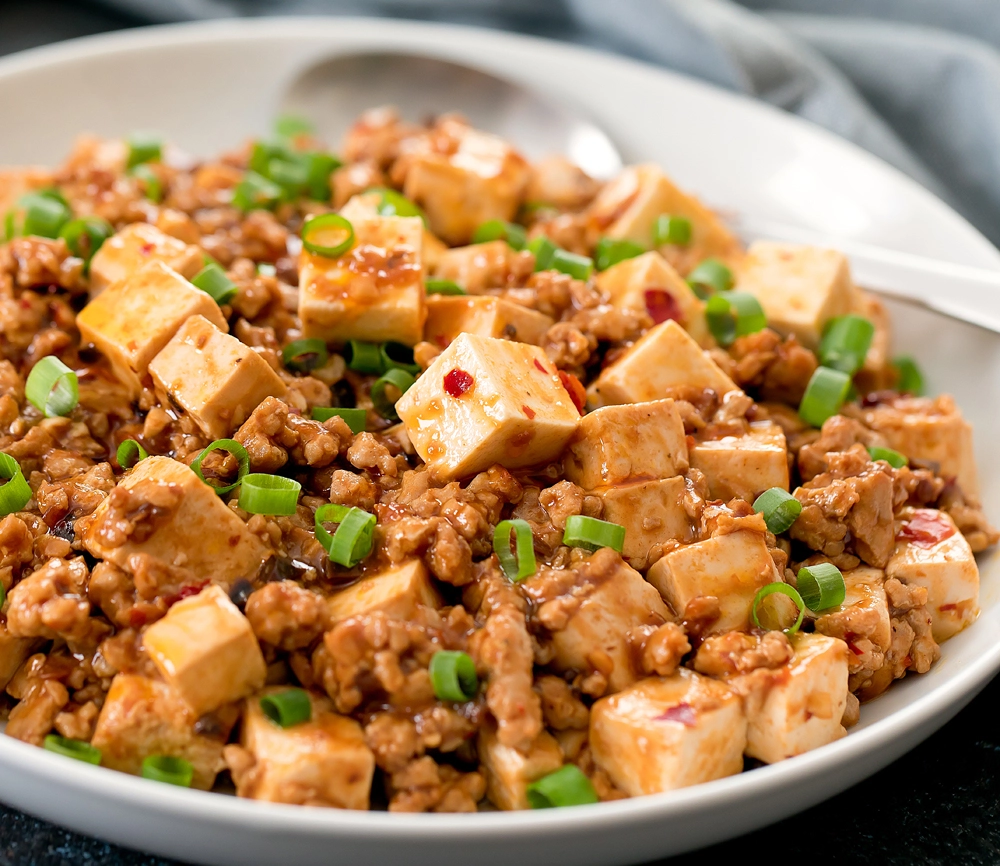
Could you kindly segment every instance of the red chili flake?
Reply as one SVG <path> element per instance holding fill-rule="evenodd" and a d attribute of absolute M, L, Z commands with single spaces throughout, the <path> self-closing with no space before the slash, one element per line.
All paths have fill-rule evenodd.
<path fill-rule="evenodd" d="M 470 389 L 474 383 L 474 378 L 469 372 L 456 368 L 449 371 L 444 377 L 444 387 L 446 392 L 451 396 L 456 398 L 460 397 Z"/>
<path fill-rule="evenodd" d="M 167 606 L 170 607 L 183 599 L 197 595 L 208 585 L 209 581 L 203 581 L 198 583 L 185 585 L 181 588 L 177 594 L 166 597 Z"/>
<path fill-rule="evenodd" d="M 155 248 L 153 244 L 145 243 L 139 248 L 144 255 L 148 255 L 153 252 Z"/>
<path fill-rule="evenodd" d="M 672 320 L 683 323 L 683 314 L 674 296 L 666 290 L 661 288 L 651 288 L 644 291 L 645 305 L 648 312 L 656 325 L 668 320 Z"/>
<path fill-rule="evenodd" d="M 857 656 L 861 656 L 864 655 L 864 651 L 858 647 L 856 645 L 850 638 L 847 638 L 846 641 L 848 647 L 851 652 Z"/>
<path fill-rule="evenodd" d="M 583 414 L 587 397 L 586 392 L 582 384 L 575 375 L 569 374 L 564 371 L 559 371 L 559 377 L 562 384 L 565 389 L 569 394 L 575 406 L 580 414 Z"/>
<path fill-rule="evenodd" d="M 954 603 L 947 603 L 949 604 L 940 605 L 938 608 L 939 611 L 950 611 L 958 609 L 958 604 Z"/>
<path fill-rule="evenodd" d="M 148 621 L 148 616 L 145 611 L 135 607 L 133 607 L 129 612 L 129 624 L 132 629 L 141 629 Z"/>
<path fill-rule="evenodd" d="M 539 360 L 535 359 L 534 362 L 535 367 L 544 374 L 548 375 L 548 372 Z"/>
<path fill-rule="evenodd" d="M 939 511 L 928 509 L 919 509 L 914 511 L 913 516 L 903 525 L 898 538 L 905 540 L 917 547 L 926 549 L 934 546 L 955 534 L 955 527 L 941 515 Z"/>
<path fill-rule="evenodd" d="M 687 727 L 695 727 L 697 722 L 697 715 L 693 707 L 685 701 L 675 706 L 670 708 L 660 715 L 654 718 L 655 721 L 667 721 L 680 723 Z"/>
<path fill-rule="evenodd" d="M 521 406 L 523 412 L 529 420 L 533 420 L 536 416 L 536 414 L 531 408 L 526 405 Z"/>

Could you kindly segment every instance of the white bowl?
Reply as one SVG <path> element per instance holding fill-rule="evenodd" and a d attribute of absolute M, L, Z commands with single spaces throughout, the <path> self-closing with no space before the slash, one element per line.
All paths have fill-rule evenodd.
<path fill-rule="evenodd" d="M 659 161 L 679 182 L 719 206 L 896 249 L 999 269 L 1000 255 L 981 235 L 931 194 L 872 157 L 817 128 L 758 104 L 635 62 L 546 41 L 459 27 L 351 19 L 275 19 L 186 25 L 136 30 L 39 49 L 0 61 L 0 163 L 56 163 L 80 131 L 119 136 L 133 129 L 159 129 L 194 153 L 210 154 L 268 129 L 280 93 L 297 71 L 325 55 L 361 49 L 405 49 L 465 61 L 583 104 L 627 148 L 629 157 Z M 1000 577 L 996 558 L 984 557 L 981 620 L 944 646 L 942 659 L 928 675 L 909 677 L 862 711 L 862 722 L 841 741 L 779 764 L 679 792 L 572 809 L 468 815 L 393 815 L 271 805 L 166 786 L 78 763 L 0 736 L 0 798 L 38 816 L 133 847 L 204 864 L 436 863 L 473 860 L 478 864 L 625 864 L 668 855 L 740 834 L 811 806 L 883 767 L 937 729 L 973 697 L 1000 667 Z M 899 350 L 920 357 L 932 390 L 952 392 L 976 428 L 987 513 L 1000 517 L 1000 466 L 984 448 L 998 430 L 996 408 L 1000 403 L 1000 336 L 905 305 L 893 304 Z"/>

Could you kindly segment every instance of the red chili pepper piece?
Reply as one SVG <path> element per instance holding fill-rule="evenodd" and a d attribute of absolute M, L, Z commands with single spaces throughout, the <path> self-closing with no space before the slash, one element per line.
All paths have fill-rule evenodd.
<path fill-rule="evenodd" d="M 930 548 L 953 535 L 956 531 L 954 527 L 936 511 L 928 509 L 919 509 L 914 512 L 912 517 L 902 527 L 898 536 L 919 548 Z"/>
<path fill-rule="evenodd" d="M 460 397 L 470 389 L 474 383 L 474 377 L 469 373 L 458 368 L 454 368 L 444 375 L 444 387 L 446 392 L 451 396 L 456 398 Z"/>
<path fill-rule="evenodd" d="M 534 366 L 540 371 L 544 374 L 548 374 L 548 372 L 538 359 L 534 359 Z"/>
<path fill-rule="evenodd" d="M 663 288 L 651 288 L 644 291 L 645 305 L 648 312 L 656 325 L 668 320 L 673 320 L 679 322 L 683 322 L 683 314 L 674 296 Z"/>
<path fill-rule="evenodd" d="M 530 420 L 534 419 L 536 417 L 536 413 L 531 408 L 526 405 L 522 405 L 521 409 L 527 418 Z"/>
<path fill-rule="evenodd" d="M 580 413 L 583 414 L 587 397 L 586 392 L 581 382 L 575 375 L 569 374 L 564 371 L 559 371 L 559 377 L 563 386 L 569 394 L 575 406 Z"/>
<path fill-rule="evenodd" d="M 655 721 L 668 721 L 680 723 L 688 727 L 695 727 L 697 723 L 697 716 L 693 707 L 685 701 L 675 706 L 668 709 L 660 715 L 655 717 Z"/>

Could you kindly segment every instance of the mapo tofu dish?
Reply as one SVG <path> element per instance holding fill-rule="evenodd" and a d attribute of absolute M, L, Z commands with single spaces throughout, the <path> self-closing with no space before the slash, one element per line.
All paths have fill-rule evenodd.
<path fill-rule="evenodd" d="M 532 164 L 511 144 L 449 115 L 412 126 L 388 108 L 364 114 L 333 152 L 296 118 L 214 160 L 197 161 L 155 136 L 79 140 L 62 167 L 0 170 L 0 684 L 7 735 L 58 754 L 152 780 L 274 802 L 353 809 L 447 812 L 568 806 L 668 791 L 781 761 L 842 738 L 869 702 L 905 675 L 927 673 L 945 641 L 976 621 L 980 580 L 974 555 L 998 540 L 981 510 L 970 427 L 948 395 L 927 395 L 915 360 L 893 357 L 887 310 L 853 282 L 846 258 L 837 251 L 763 241 L 745 248 L 720 219 L 657 166 L 643 163 L 599 183 L 558 155 Z"/>

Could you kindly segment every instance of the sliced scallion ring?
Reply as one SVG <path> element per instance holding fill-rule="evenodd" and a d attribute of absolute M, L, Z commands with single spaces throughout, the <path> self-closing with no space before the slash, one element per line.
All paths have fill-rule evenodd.
<path fill-rule="evenodd" d="M 715 292 L 722 292 L 729 291 L 734 286 L 734 279 L 731 269 L 719 260 L 712 257 L 703 261 L 688 274 L 687 281 L 691 286 L 704 286 Z"/>
<path fill-rule="evenodd" d="M 362 374 L 376 375 L 384 372 L 382 358 L 379 344 L 353 340 L 349 340 L 343 352 L 348 369 Z"/>
<path fill-rule="evenodd" d="M 775 535 L 779 535 L 789 529 L 798 517 L 802 510 L 802 504 L 786 490 L 778 487 L 774 487 L 760 494 L 753 503 L 753 509 L 762 514 L 769 531 Z"/>
<path fill-rule="evenodd" d="M 386 393 L 388 387 L 393 387 L 399 391 L 401 396 L 414 384 L 415 380 L 413 376 L 401 369 L 393 369 L 388 371 L 372 384 L 370 394 L 374 407 L 380 415 L 388 420 L 399 421 L 398 416 L 395 411 L 395 400 L 390 400 Z"/>
<path fill-rule="evenodd" d="M 49 733 L 43 740 L 43 748 L 48 751 L 93 765 L 97 765 L 101 763 L 102 754 L 100 750 L 89 743 L 81 740 L 72 739 Z"/>
<path fill-rule="evenodd" d="M 503 520 L 496 526 L 493 537 L 493 548 L 498 558 L 501 569 L 511 581 L 518 582 L 534 574 L 537 568 L 533 545 L 533 535 L 530 525 L 523 519 Z M 512 551 L 510 539 L 512 531 L 515 536 L 515 547 Z"/>
<path fill-rule="evenodd" d="M 128 139 L 128 148 L 127 169 L 131 169 L 140 164 L 160 161 L 162 157 L 162 138 L 154 133 L 146 132 L 135 132 Z"/>
<path fill-rule="evenodd" d="M 595 551 L 603 547 L 609 547 L 621 553 L 623 549 L 626 531 L 624 526 L 584 515 L 573 515 L 567 518 L 563 539 L 564 545 L 583 548 L 591 551 Z"/>
<path fill-rule="evenodd" d="M 558 248 L 547 236 L 537 236 L 527 243 L 527 249 L 535 255 L 535 272 L 546 270 L 551 268 L 553 259 Z"/>
<path fill-rule="evenodd" d="M 324 202 L 329 201 L 331 196 L 331 184 L 330 179 L 333 172 L 343 164 L 338 158 L 330 154 L 321 152 L 305 153 L 302 158 L 306 168 L 306 192 L 311 199 Z"/>
<path fill-rule="evenodd" d="M 404 344 L 393 341 L 388 341 L 380 345 L 380 354 L 383 370 L 400 369 L 409 373 L 414 376 L 420 372 L 420 365 L 415 363 L 412 348 Z"/>
<path fill-rule="evenodd" d="M 831 563 L 819 563 L 815 565 L 802 567 L 797 574 L 798 591 L 802 600 L 810 610 L 820 611 L 839 606 L 846 600 L 846 585 L 841 570 Z"/>
<path fill-rule="evenodd" d="M 116 454 L 116 459 L 120 467 L 125 470 L 131 469 L 139 462 L 149 457 L 148 452 L 140 443 L 133 439 L 126 439 L 118 446 Z"/>
<path fill-rule="evenodd" d="M 281 187 L 261 174 L 251 170 L 246 173 L 243 179 L 235 189 L 232 202 L 233 206 L 245 212 L 255 209 L 273 209 L 281 200 L 283 196 L 283 191 Z"/>
<path fill-rule="evenodd" d="M 260 698 L 259 704 L 262 711 L 267 718 L 284 729 L 309 721 L 311 717 L 312 708 L 310 696 L 303 688 L 291 688 L 281 691 L 273 692 Z"/>
<path fill-rule="evenodd" d="M 814 427 L 820 428 L 826 420 L 837 413 L 847 398 L 851 385 L 851 376 L 841 371 L 820 366 L 814 372 L 808 384 L 799 407 L 799 415 L 807 423 Z"/>
<path fill-rule="evenodd" d="M 428 670 L 435 696 L 440 700 L 454 702 L 466 702 L 473 699 L 478 691 L 479 683 L 474 661 L 466 652 L 442 650 L 435 653 L 431 658 Z"/>
<path fill-rule="evenodd" d="M 108 222 L 96 216 L 88 216 L 70 220 L 62 226 L 59 232 L 59 237 L 63 239 L 73 255 L 84 260 L 86 268 L 89 264 L 93 256 L 106 240 L 114 234 L 114 229 Z"/>
<path fill-rule="evenodd" d="M 62 227 L 70 220 L 72 213 L 62 197 L 39 192 L 23 195 L 17 204 L 23 215 L 19 232 L 13 222 L 8 226 L 8 235 L 13 232 L 27 236 L 57 238 Z"/>
<path fill-rule="evenodd" d="M 202 481 L 214 489 L 217 494 L 222 495 L 235 489 L 245 478 L 249 470 L 249 456 L 243 445 L 234 439 L 218 439 L 209 444 L 189 466 Z M 203 473 L 201 467 L 204 460 L 210 453 L 217 450 L 223 450 L 232 455 L 238 461 L 238 468 L 237 479 L 232 483 L 221 486 L 216 486 L 210 483 Z"/>
<path fill-rule="evenodd" d="M 532 809 L 563 807 L 592 804 L 599 802 L 599 798 L 589 778 L 574 764 L 566 764 L 558 770 L 528 784 L 526 792 L 528 801 Z"/>
<path fill-rule="evenodd" d="M 155 203 L 160 203 L 163 199 L 164 193 L 162 180 L 153 168 L 149 165 L 145 163 L 141 163 L 129 171 L 131 175 L 139 180 L 143 185 L 143 192 L 146 198 Z"/>
<path fill-rule="evenodd" d="M 5 482 L 0 488 L 0 515 L 5 516 L 22 510 L 32 497 L 33 493 L 24 476 L 21 468 L 16 459 L 5 453 L 0 452 L 0 476 Z"/>
<path fill-rule="evenodd" d="M 307 167 L 300 159 L 288 160 L 277 158 L 269 161 L 266 171 L 263 175 L 282 188 L 287 199 L 292 200 L 304 194 L 309 180 Z"/>
<path fill-rule="evenodd" d="M 298 115 L 284 114 L 275 119 L 273 126 L 275 134 L 287 138 L 292 138 L 305 135 L 312 135 L 315 131 L 314 125 L 308 119 Z"/>
<path fill-rule="evenodd" d="M 151 755 L 144 758 L 141 767 L 141 776 L 146 779 L 182 787 L 191 787 L 194 773 L 193 765 L 185 759 L 173 756 L 161 755 Z"/>
<path fill-rule="evenodd" d="M 861 316 L 850 314 L 831 319 L 825 326 L 818 353 L 820 364 L 853 375 L 862 367 L 874 337 L 875 329 L 871 321 Z"/>
<path fill-rule="evenodd" d="M 706 319 L 710 330 L 717 341 L 723 346 L 728 346 L 738 337 L 757 332 L 766 327 L 767 319 L 759 302 L 754 296 L 747 293 L 730 291 L 723 294 L 714 294 L 707 299 L 705 310 Z"/>
<path fill-rule="evenodd" d="M 894 468 L 900 469 L 908 465 L 908 460 L 906 456 L 899 452 L 893 449 L 875 446 L 867 449 L 873 461 L 883 460 Z"/>
<path fill-rule="evenodd" d="M 502 220 L 495 219 L 486 221 L 476 228 L 472 238 L 472 243 L 476 244 L 485 243 L 497 240 L 505 240 L 509 246 L 515 250 L 520 251 L 525 248 L 527 236 L 523 226 Z"/>
<path fill-rule="evenodd" d="M 26 384 L 25 393 L 28 400 L 47 417 L 65 416 L 75 408 L 79 400 L 78 379 L 77 374 L 56 357 L 50 355 L 39 360 L 29 373 Z"/>
<path fill-rule="evenodd" d="M 242 478 L 238 503 L 240 508 L 253 514 L 276 515 L 291 515 L 295 513 L 302 484 L 294 480 L 280 476 L 262 473 L 249 473 Z"/>
<path fill-rule="evenodd" d="M 647 250 L 642 245 L 626 239 L 618 239 L 603 237 L 596 243 L 594 263 L 598 271 L 603 271 L 621 262 L 642 255 Z"/>
<path fill-rule="evenodd" d="M 332 561 L 349 568 L 354 567 L 371 553 L 374 541 L 374 531 L 377 520 L 375 515 L 356 507 L 350 507 L 337 504 L 326 504 L 317 509 L 314 519 L 315 536 Z M 338 523 L 337 529 L 331 534 L 323 525 L 327 522 Z"/>
<path fill-rule="evenodd" d="M 653 238 L 655 246 L 673 245 L 684 246 L 690 243 L 692 236 L 692 225 L 690 220 L 684 217 L 662 214 L 654 221 L 653 232 Z"/>
<path fill-rule="evenodd" d="M 777 593 L 787 596 L 795 603 L 798 609 L 798 616 L 794 624 L 781 630 L 786 634 L 791 635 L 798 631 L 803 621 L 806 609 L 806 605 L 798 591 L 793 587 L 782 582 L 774 582 L 761 588 L 754 597 L 751 608 L 751 620 L 756 627 L 768 630 L 778 630 L 777 628 L 770 629 L 760 621 L 758 609 L 762 601 L 770 595 Z"/>
<path fill-rule="evenodd" d="M 372 187 L 365 190 L 365 194 L 372 193 L 378 193 L 380 198 L 377 208 L 378 214 L 384 216 L 420 217 L 426 226 L 427 220 L 423 210 L 415 203 L 396 190 L 385 187 Z"/>
<path fill-rule="evenodd" d="M 360 408 L 320 407 L 313 407 L 312 412 L 312 418 L 317 421 L 323 422 L 333 417 L 341 417 L 355 435 L 365 431 L 367 423 L 367 410 Z"/>
<path fill-rule="evenodd" d="M 454 281 L 442 279 L 425 279 L 425 291 L 427 295 L 463 296 L 467 294 L 465 290 Z"/>
<path fill-rule="evenodd" d="M 890 364 L 898 373 L 898 382 L 896 388 L 899 392 L 919 396 L 923 396 L 925 388 L 923 375 L 915 361 L 911 357 L 904 356 L 895 358 Z"/>
<path fill-rule="evenodd" d="M 301 232 L 303 246 L 311 253 L 329 258 L 337 258 L 351 249 L 356 239 L 352 223 L 340 214 L 329 213 L 313 217 L 305 222 Z"/>
<path fill-rule="evenodd" d="M 231 302 L 238 292 L 238 287 L 227 275 L 220 265 L 214 262 L 209 262 L 191 280 L 192 284 L 209 294 L 220 306 Z"/>
<path fill-rule="evenodd" d="M 592 275 L 594 268 L 594 263 L 592 259 L 586 256 L 575 254 L 565 250 L 557 248 L 553 254 L 548 267 L 566 274 L 576 279 L 585 281 Z"/>
<path fill-rule="evenodd" d="M 317 338 L 304 338 L 292 342 L 282 349 L 282 360 L 286 367 L 298 372 L 308 372 L 324 365 L 329 357 L 325 342 Z"/>

